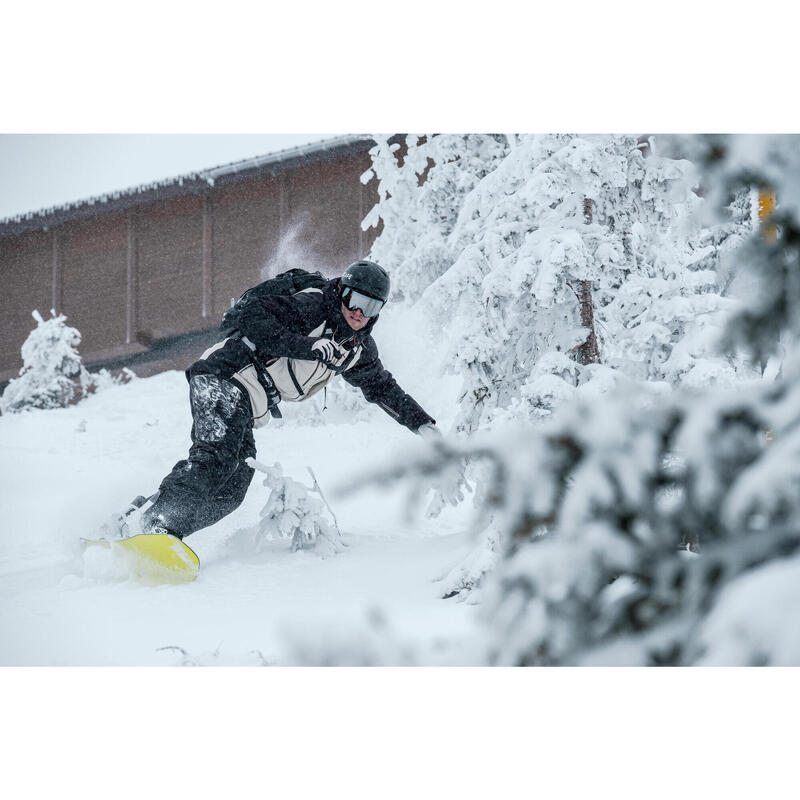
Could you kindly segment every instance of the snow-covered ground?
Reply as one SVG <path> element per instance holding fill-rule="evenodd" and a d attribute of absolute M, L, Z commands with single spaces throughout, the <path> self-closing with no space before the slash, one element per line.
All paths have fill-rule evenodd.
<path fill-rule="evenodd" d="M 79 537 L 96 535 L 103 522 L 137 494 L 149 494 L 189 446 L 188 386 L 182 373 L 176 371 L 106 389 L 69 408 L 0 416 L 0 665 L 101 665 L 387 663 L 437 664 L 464 663 L 479 606 L 441 598 L 437 582 L 470 551 L 469 503 L 428 521 L 420 511 L 409 514 L 406 495 L 394 488 L 372 489 L 342 497 L 334 491 L 349 478 L 424 442 L 383 415 L 355 424 L 303 425 L 299 408 L 285 424 L 256 430 L 259 461 L 282 464 L 285 474 L 310 485 L 306 467 L 311 465 L 338 519 L 347 548 L 328 559 L 311 552 L 290 552 L 288 542 L 262 543 L 254 538 L 268 492 L 257 472 L 243 505 L 225 520 L 186 539 L 202 560 L 200 577 L 192 584 L 154 587 L 107 578 L 83 552 Z"/>

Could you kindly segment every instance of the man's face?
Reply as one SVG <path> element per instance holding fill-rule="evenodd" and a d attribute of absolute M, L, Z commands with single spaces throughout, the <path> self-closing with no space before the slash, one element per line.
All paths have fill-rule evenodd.
<path fill-rule="evenodd" d="M 360 309 L 351 310 L 346 307 L 344 303 L 341 303 L 341 312 L 350 328 L 356 331 L 360 330 L 368 324 L 369 318 L 365 317 Z"/>

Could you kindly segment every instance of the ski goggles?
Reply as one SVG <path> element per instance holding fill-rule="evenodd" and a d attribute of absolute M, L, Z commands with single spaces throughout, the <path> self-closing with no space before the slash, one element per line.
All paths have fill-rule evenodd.
<path fill-rule="evenodd" d="M 361 293 L 350 287 L 345 287 L 341 297 L 343 304 L 350 310 L 361 310 L 365 317 L 373 317 L 378 315 L 385 302 Z"/>

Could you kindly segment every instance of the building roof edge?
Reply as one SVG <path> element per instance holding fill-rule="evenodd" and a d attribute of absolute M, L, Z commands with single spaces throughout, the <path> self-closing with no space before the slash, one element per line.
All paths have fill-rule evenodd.
<path fill-rule="evenodd" d="M 51 207 L 15 215 L 0 220 L 0 237 L 49 228 L 67 222 L 122 210 L 181 195 L 202 193 L 218 185 L 224 185 L 262 174 L 277 175 L 289 169 L 326 160 L 337 156 L 367 152 L 375 143 L 375 139 L 367 135 L 344 135 L 327 139 L 176 176 Z"/>

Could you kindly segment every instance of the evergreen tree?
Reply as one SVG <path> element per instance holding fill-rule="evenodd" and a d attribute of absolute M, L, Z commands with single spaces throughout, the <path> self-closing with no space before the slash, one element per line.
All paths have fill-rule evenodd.
<path fill-rule="evenodd" d="M 508 151 L 507 138 L 501 135 L 463 134 L 441 134 L 424 136 L 411 135 L 406 138 L 403 158 L 399 158 L 400 144 L 390 144 L 384 138 L 371 150 L 372 166 L 361 178 L 364 183 L 377 176 L 379 200 L 362 223 L 363 228 L 383 226 L 369 257 L 391 266 L 393 302 L 401 301 L 416 302 L 428 286 L 453 265 L 454 257 L 447 241 L 460 212 L 465 196 L 495 167 Z"/>
<path fill-rule="evenodd" d="M 253 464 L 264 474 L 263 485 L 271 491 L 261 512 L 257 538 L 267 541 L 288 541 L 293 551 L 312 549 L 322 555 L 330 555 L 340 550 L 341 544 L 338 531 L 325 516 L 323 502 L 309 494 L 309 489 L 302 483 L 284 475 L 281 465 L 277 463 L 268 467 L 253 460 Z"/>
<path fill-rule="evenodd" d="M 383 218 L 384 228 L 370 256 L 391 266 L 404 299 L 419 302 L 429 320 L 442 320 L 441 338 L 449 343 L 448 367 L 465 379 L 457 427 L 468 433 L 500 416 L 540 418 L 577 391 L 594 394 L 614 384 L 617 375 L 653 381 L 686 382 L 695 385 L 733 380 L 736 364 L 714 354 L 714 337 L 726 307 L 714 262 L 715 248 L 694 218 L 700 201 L 691 188 L 695 180 L 690 163 L 653 154 L 644 158 L 637 137 L 560 135 L 505 137 L 447 136 L 407 141 L 408 153 L 400 166 L 384 146 L 372 151 L 383 198 L 365 221 L 367 225 Z"/>
<path fill-rule="evenodd" d="M 702 227 L 698 215 L 703 203 L 693 190 L 698 178 L 689 160 L 664 157 L 634 136 L 581 136 L 557 135 L 500 137 L 438 136 L 419 141 L 411 136 L 401 165 L 384 145 L 373 152 L 383 195 L 368 221 L 382 217 L 385 226 L 371 254 L 391 266 L 409 304 L 415 301 L 425 320 L 441 323 L 438 339 L 446 344 L 446 366 L 464 379 L 455 428 L 466 435 L 485 427 L 546 419 L 562 403 L 574 397 L 593 399 L 628 381 L 646 381 L 659 393 L 683 383 L 696 387 L 731 384 L 743 367 L 740 359 L 717 354 L 717 342 L 731 301 L 724 297 L 724 279 L 719 270 L 722 246 L 730 247 L 750 226 L 743 214 Z M 475 551 L 442 582 L 445 596 L 475 586 L 496 561 L 501 534 L 489 523 Z M 487 482 L 483 465 L 472 464 L 469 475 L 479 488 Z M 428 513 L 439 513 L 446 503 L 441 491 L 435 495 Z"/>
<path fill-rule="evenodd" d="M 737 591 L 778 564 L 800 564 L 800 348 L 794 345 L 800 324 L 800 137 L 780 137 L 717 137 L 692 140 L 713 207 L 721 211 L 751 186 L 774 189 L 778 198 L 774 236 L 752 235 L 736 252 L 736 269 L 751 276 L 754 290 L 726 323 L 727 341 L 760 361 L 773 355 L 783 342 L 787 349 L 783 372 L 774 382 L 755 381 L 732 390 L 678 390 L 664 397 L 634 387 L 591 400 L 566 403 L 536 429 L 473 437 L 472 441 L 442 443 L 411 464 L 397 464 L 373 478 L 378 482 L 408 474 L 436 475 L 466 457 L 486 463 L 480 510 L 503 534 L 498 569 L 486 581 L 487 661 L 496 664 L 690 664 L 711 662 L 743 665 L 781 663 L 780 645 L 797 613 L 765 600 L 773 615 L 770 631 L 750 638 L 742 634 L 750 610 L 735 601 Z"/>
<path fill-rule="evenodd" d="M 81 360 L 77 347 L 82 339 L 78 329 L 66 325 L 66 317 L 51 310 L 51 318 L 45 321 L 37 310 L 31 313 L 38 325 L 28 336 L 21 349 L 23 364 L 19 377 L 11 380 L 0 399 L 0 412 L 13 413 L 28 409 L 48 409 L 66 406 L 85 395 L 92 381 Z"/>

